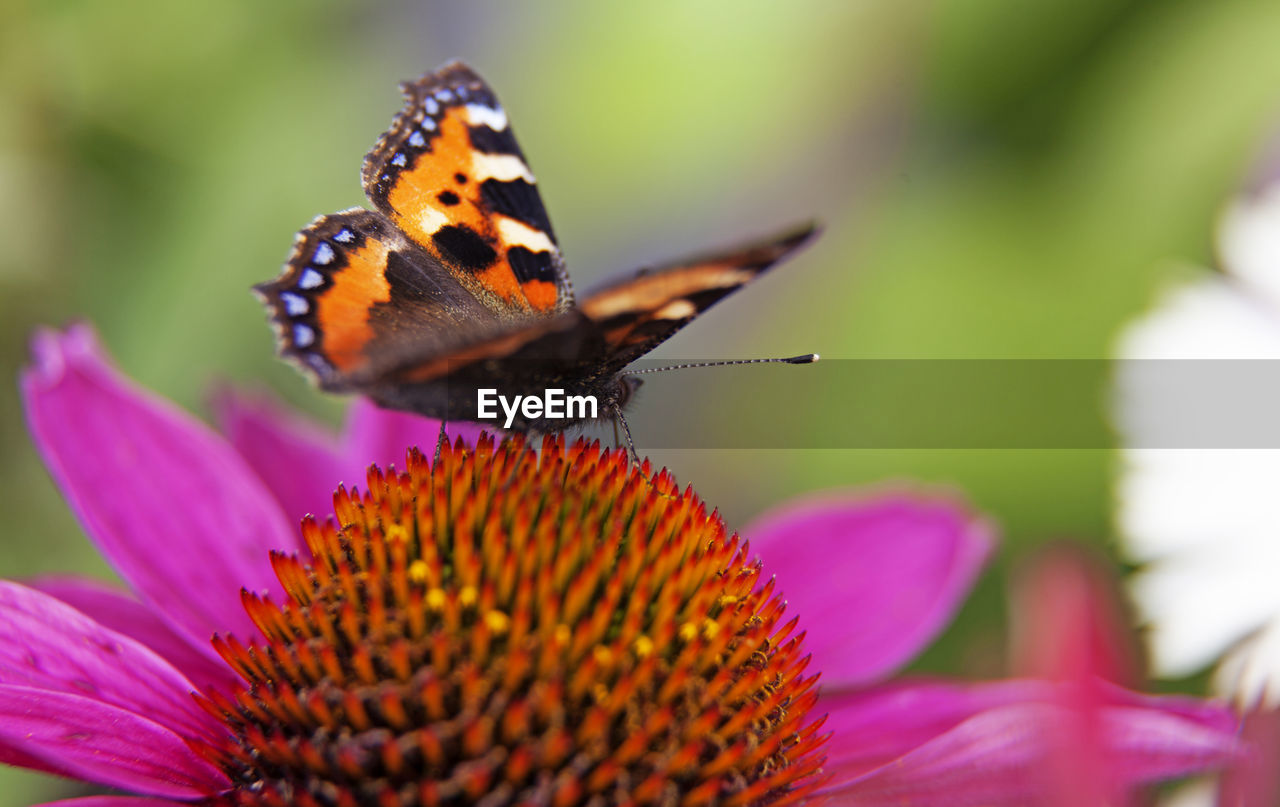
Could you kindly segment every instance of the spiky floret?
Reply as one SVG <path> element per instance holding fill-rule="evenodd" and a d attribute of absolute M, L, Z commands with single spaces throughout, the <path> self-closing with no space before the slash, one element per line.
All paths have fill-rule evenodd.
<path fill-rule="evenodd" d="M 403 474 L 370 468 L 367 492 L 337 490 L 334 521 L 302 523 L 311 559 L 275 553 L 271 560 L 287 597 L 281 605 L 246 591 L 242 600 L 266 640 L 245 645 L 233 638 L 215 638 L 215 647 L 247 682 L 233 693 L 208 693 L 202 703 L 232 729 L 227 744 L 200 748 L 233 779 L 227 802 L 240 805 L 297 805 L 582 804 L 756 805 L 790 803 L 816 788 L 824 738 L 808 715 L 816 697 L 816 676 L 807 676 L 795 619 L 782 623 L 784 604 L 742 541 L 688 489 L 681 493 L 669 475 L 630 466 L 624 453 L 547 437 L 538 456 L 519 436 L 496 445 L 487 436 L 473 449 L 446 446 L 435 468 L 414 449 Z"/>

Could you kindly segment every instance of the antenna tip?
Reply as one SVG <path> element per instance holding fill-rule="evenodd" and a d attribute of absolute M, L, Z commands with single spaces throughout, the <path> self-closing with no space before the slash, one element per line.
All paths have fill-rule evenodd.
<path fill-rule="evenodd" d="M 820 357 L 818 353 L 810 353 L 785 359 L 784 362 L 792 364 L 804 364 L 817 362 Z"/>

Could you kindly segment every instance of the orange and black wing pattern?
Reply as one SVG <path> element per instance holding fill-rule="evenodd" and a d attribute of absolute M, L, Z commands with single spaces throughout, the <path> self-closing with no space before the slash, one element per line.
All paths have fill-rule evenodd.
<path fill-rule="evenodd" d="M 531 172 L 512 133 L 507 116 L 491 89 L 470 69 L 455 62 L 402 87 L 408 103 L 363 162 L 364 190 L 376 210 L 355 209 L 320 217 L 299 234 L 281 276 L 254 288 L 268 307 L 281 352 L 328 391 L 362 393 L 385 406 L 434 416 L 470 419 L 477 406 L 472 390 L 500 386 L 523 394 L 556 387 L 615 395 L 620 370 L 670 337 L 713 304 L 749 282 L 804 243 L 813 232 L 812 226 L 760 243 L 642 272 L 575 302 L 557 243 Z"/>
<path fill-rule="evenodd" d="M 548 382 L 543 386 L 565 386 L 580 378 L 612 375 L 646 354 L 720 300 L 742 287 L 807 243 L 817 231 L 815 225 L 807 225 L 773 238 L 645 271 L 590 294 L 574 310 L 509 330 L 504 330 L 445 354 L 389 372 L 384 380 L 399 384 L 421 384 L 439 380 L 468 367 L 494 361 L 501 362 L 505 376 L 535 375 Z"/>
<path fill-rule="evenodd" d="M 405 355 L 442 354 L 498 325 L 496 316 L 435 263 L 435 259 L 409 240 L 381 214 L 358 208 L 318 218 L 298 235 L 291 255 L 279 278 L 253 288 L 269 309 L 280 352 L 326 389 L 342 392 L 359 386 L 358 379 L 377 374 L 380 368 L 401 361 Z"/>
<path fill-rule="evenodd" d="M 402 86 L 407 104 L 365 160 L 363 174 L 365 191 L 373 205 L 451 273 L 459 283 L 499 315 L 518 318 L 561 313 L 573 305 L 573 296 L 561 255 L 534 178 L 512 132 L 505 112 L 489 86 L 465 65 L 453 63 Z"/>

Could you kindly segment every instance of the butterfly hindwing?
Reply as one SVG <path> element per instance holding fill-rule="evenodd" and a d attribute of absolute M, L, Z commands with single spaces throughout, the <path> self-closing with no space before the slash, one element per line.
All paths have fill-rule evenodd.
<path fill-rule="evenodd" d="M 402 86 L 407 104 L 365 160 L 363 175 L 365 190 L 371 202 L 409 237 L 447 268 L 460 284 L 500 314 L 515 317 L 545 315 L 566 311 L 574 301 L 559 249 L 534 178 L 515 139 L 505 113 L 491 89 L 468 67 L 455 63 Z"/>
<path fill-rule="evenodd" d="M 254 288 L 270 309 L 281 353 L 298 364 L 327 390 L 349 389 L 357 378 L 369 376 L 406 356 L 446 352 L 469 338 L 478 338 L 495 326 L 498 318 L 439 266 L 434 258 L 409 240 L 381 214 L 359 208 L 320 217 L 298 235 L 293 252 L 279 278 Z"/>

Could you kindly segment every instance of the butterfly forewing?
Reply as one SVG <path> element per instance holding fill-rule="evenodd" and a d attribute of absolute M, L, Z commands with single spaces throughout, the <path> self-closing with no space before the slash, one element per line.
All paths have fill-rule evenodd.
<path fill-rule="evenodd" d="M 561 312 L 573 305 L 572 293 L 555 237 L 533 176 L 513 134 L 505 112 L 490 88 L 471 69 L 456 63 L 403 86 L 407 104 L 365 160 L 363 175 L 365 190 L 371 202 L 411 238 L 440 261 L 462 284 L 499 313 L 517 317 Z"/>
<path fill-rule="evenodd" d="M 581 310 L 599 331 L 606 355 L 600 358 L 606 368 L 617 371 L 652 350 L 717 302 L 738 289 L 803 245 L 816 231 L 815 225 L 807 225 L 784 235 L 751 245 L 672 264 L 664 268 L 648 271 L 588 295 L 581 303 Z"/>

